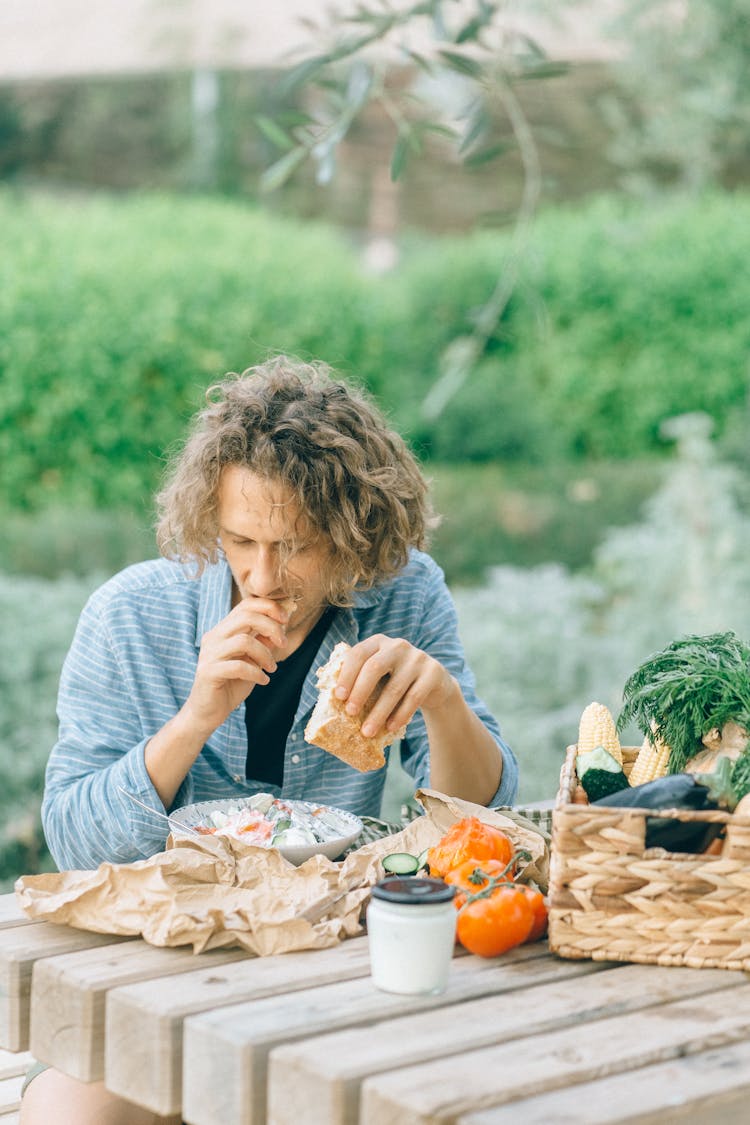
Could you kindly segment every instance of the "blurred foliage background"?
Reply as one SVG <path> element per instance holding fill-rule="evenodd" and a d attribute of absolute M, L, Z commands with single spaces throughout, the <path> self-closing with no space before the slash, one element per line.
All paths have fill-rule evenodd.
<path fill-rule="evenodd" d="M 153 554 L 151 499 L 166 457 L 211 382 L 279 350 L 325 361 L 372 391 L 422 460 L 443 519 L 432 548 L 456 595 L 465 643 L 480 686 L 522 763 L 522 800 L 552 797 L 566 742 L 574 741 L 580 710 L 596 697 L 617 712 L 623 681 L 644 656 L 684 632 L 730 628 L 750 638 L 749 580 L 750 258 L 750 23 L 743 0 L 686 0 L 681 17 L 669 3 L 617 2 L 586 61 L 543 49 L 564 9 L 574 30 L 590 17 L 586 4 L 538 5 L 534 32 L 493 40 L 491 30 L 509 26 L 498 3 L 463 3 L 463 20 L 438 26 L 455 4 L 426 3 L 441 57 L 430 64 L 415 48 L 394 66 L 364 63 L 352 29 L 377 37 L 386 5 L 360 5 L 357 21 L 333 23 L 337 48 L 312 48 L 302 68 L 214 69 L 207 75 L 176 68 L 148 74 L 0 80 L 0 517 L 0 767 L 3 777 L 0 878 L 49 866 L 38 819 L 44 766 L 54 738 L 56 680 L 81 607 L 92 588 L 118 568 Z M 209 110 L 197 111 L 195 94 L 208 80 Z M 448 386 L 438 408 L 428 408 L 436 386 Z"/>

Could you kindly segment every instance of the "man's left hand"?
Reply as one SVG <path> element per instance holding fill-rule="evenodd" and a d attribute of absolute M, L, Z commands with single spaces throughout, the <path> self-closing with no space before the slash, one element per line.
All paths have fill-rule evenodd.
<path fill-rule="evenodd" d="M 339 674 L 336 690 L 336 697 L 346 701 L 346 711 L 353 716 L 358 715 L 381 680 L 387 677 L 380 694 L 362 726 L 362 732 L 367 738 L 376 735 L 383 730 L 396 731 L 407 724 L 419 708 L 425 713 L 442 708 L 452 700 L 459 685 L 442 664 L 404 639 L 377 634 L 353 646 L 346 655 Z"/>

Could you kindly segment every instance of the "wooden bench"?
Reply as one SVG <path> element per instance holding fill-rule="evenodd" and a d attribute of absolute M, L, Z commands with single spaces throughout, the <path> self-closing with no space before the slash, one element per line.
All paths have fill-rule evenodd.
<path fill-rule="evenodd" d="M 0 1049 L 0 1125 L 18 1125 L 21 1088 L 28 1068 L 33 1058 L 29 1051 L 13 1052 Z"/>

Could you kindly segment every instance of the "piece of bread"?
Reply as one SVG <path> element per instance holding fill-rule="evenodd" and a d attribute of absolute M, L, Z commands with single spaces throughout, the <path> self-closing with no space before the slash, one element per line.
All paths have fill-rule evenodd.
<path fill-rule="evenodd" d="M 335 698 L 334 691 L 344 657 L 350 646 L 343 641 L 335 646 L 327 663 L 317 670 L 319 697 L 305 730 L 305 739 L 339 758 L 358 770 L 364 772 L 381 768 L 385 763 L 384 748 L 405 735 L 405 726 L 396 732 L 384 731 L 374 737 L 365 737 L 361 732 L 361 726 L 382 690 L 385 679 L 372 694 L 359 715 L 354 717 L 347 714 L 344 701 Z"/>
<path fill-rule="evenodd" d="M 298 600 L 288 596 L 287 598 L 281 599 L 278 604 L 287 614 L 291 618 L 297 608 Z"/>

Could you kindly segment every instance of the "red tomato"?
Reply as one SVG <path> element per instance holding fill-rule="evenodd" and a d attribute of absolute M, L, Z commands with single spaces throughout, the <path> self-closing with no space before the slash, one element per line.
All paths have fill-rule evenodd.
<path fill-rule="evenodd" d="M 476 817 L 467 817 L 455 823 L 434 847 L 429 849 L 427 860 L 431 874 L 443 877 L 451 870 L 470 858 L 480 864 L 484 861 L 492 859 L 500 860 L 505 865 L 513 856 L 513 847 L 509 838 L 500 830 L 490 825 L 485 824 Z"/>
<path fill-rule="evenodd" d="M 457 919 L 457 936 L 462 945 L 471 952 L 483 957 L 496 957 L 526 940 L 530 933 L 534 922 L 534 916 L 530 902 L 523 889 L 519 885 L 502 884 L 487 896 L 467 902 L 459 911 Z"/>
<path fill-rule="evenodd" d="M 546 903 L 540 890 L 524 884 L 518 884 L 519 889 L 524 892 L 531 907 L 533 916 L 533 922 L 531 930 L 525 942 L 533 942 L 539 939 L 546 933 L 548 921 L 548 913 Z"/>

